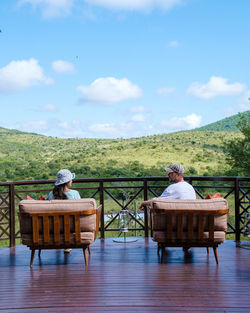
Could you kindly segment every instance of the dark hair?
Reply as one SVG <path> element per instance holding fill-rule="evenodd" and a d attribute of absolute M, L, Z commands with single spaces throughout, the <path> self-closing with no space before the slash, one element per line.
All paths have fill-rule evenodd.
<path fill-rule="evenodd" d="M 61 184 L 54 187 L 53 192 L 53 198 L 55 199 L 59 199 L 64 200 L 68 199 L 68 198 L 64 191 L 65 187 L 67 183 L 63 183 L 65 184 Z"/>

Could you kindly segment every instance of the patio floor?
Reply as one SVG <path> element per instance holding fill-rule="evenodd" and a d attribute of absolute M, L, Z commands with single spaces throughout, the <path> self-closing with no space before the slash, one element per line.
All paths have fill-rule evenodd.
<path fill-rule="evenodd" d="M 218 247 L 219 265 L 216 265 L 212 249 L 208 256 L 205 248 L 192 248 L 190 254 L 185 256 L 181 248 L 170 248 L 166 250 L 165 264 L 160 264 L 157 254 L 156 243 L 138 236 L 138 241 L 131 243 L 115 243 L 112 239 L 98 240 L 91 246 L 91 254 L 88 267 L 85 266 L 81 249 L 74 249 L 70 255 L 64 254 L 62 250 L 42 250 L 40 261 L 36 252 L 32 270 L 29 266 L 30 251 L 27 247 L 21 245 L 14 248 L 0 248 L 0 312 L 26 312 L 124 312 L 216 312 L 250 312 L 250 250 L 235 247 L 235 242 L 228 241 Z"/>

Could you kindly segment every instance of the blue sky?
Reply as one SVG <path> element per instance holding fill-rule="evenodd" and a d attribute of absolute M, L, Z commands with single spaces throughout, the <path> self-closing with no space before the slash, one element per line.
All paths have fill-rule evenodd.
<path fill-rule="evenodd" d="M 250 18 L 250 1 L 244 0 L 64 0 L 2 0 L 0 4 L 0 126 L 57 137 L 102 138 L 122 138 L 145 136 L 195 128 L 250 109 Z"/>

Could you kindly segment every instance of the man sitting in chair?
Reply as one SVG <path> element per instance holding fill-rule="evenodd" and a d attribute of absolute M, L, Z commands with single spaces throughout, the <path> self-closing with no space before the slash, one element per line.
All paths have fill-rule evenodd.
<path fill-rule="evenodd" d="M 184 181 L 184 167 L 180 164 L 175 164 L 177 163 L 170 165 L 169 167 L 165 169 L 169 178 L 169 181 L 175 183 L 170 185 L 169 185 L 158 198 L 177 199 L 187 200 L 190 199 L 196 199 L 196 196 L 195 191 L 192 185 Z M 146 200 L 148 201 L 143 201 L 140 206 L 141 209 L 145 206 L 150 205 L 150 204 L 152 200 Z M 183 248 L 184 252 L 188 252 L 188 248 Z"/>
<path fill-rule="evenodd" d="M 173 164 L 169 166 L 169 167 L 165 169 L 169 178 L 169 182 L 173 182 L 175 183 L 167 187 L 161 195 L 160 198 L 177 199 L 185 199 L 183 200 L 192 199 L 196 199 L 196 195 L 193 186 L 188 183 L 184 181 L 184 168 L 182 165 L 178 164 Z"/>
<path fill-rule="evenodd" d="M 169 178 L 169 181 L 175 183 L 168 186 L 159 197 L 160 198 L 177 199 L 181 199 L 185 200 L 190 199 L 196 199 L 196 195 L 193 186 L 188 183 L 184 181 L 184 167 L 180 164 L 175 164 L 177 163 L 170 165 L 169 167 L 165 169 Z M 150 204 L 151 200 L 146 200 L 148 201 L 143 201 L 139 208 Z"/>

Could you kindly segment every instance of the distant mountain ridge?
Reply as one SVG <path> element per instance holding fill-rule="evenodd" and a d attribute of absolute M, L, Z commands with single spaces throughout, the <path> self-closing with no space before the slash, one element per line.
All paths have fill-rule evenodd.
<path fill-rule="evenodd" d="M 220 131 L 206 130 L 204 126 L 200 129 L 136 138 L 97 139 L 91 138 L 61 138 L 39 135 L 0 127 L 0 181 L 36 180 L 47 179 L 54 179 L 58 170 L 62 168 L 67 168 L 73 171 L 78 178 L 87 177 L 127 177 L 162 176 L 166 175 L 164 168 L 172 163 L 180 163 L 184 166 L 186 175 L 193 175 L 216 176 L 232 175 L 231 168 L 226 161 L 224 140 L 238 139 L 243 135 L 238 131 L 223 131 L 221 126 Z M 234 116 L 226 120 L 226 125 L 237 124 L 239 117 Z M 250 111 L 245 112 L 249 115 Z M 220 123 L 220 121 L 211 125 Z"/>
<path fill-rule="evenodd" d="M 0 136 L 5 135 L 26 135 L 24 134 L 28 135 L 43 136 L 45 135 L 38 134 L 33 132 L 27 132 L 21 131 L 14 129 L 10 129 L 2 127 L 0 127 Z"/>
<path fill-rule="evenodd" d="M 199 128 L 193 129 L 193 131 L 235 131 L 239 132 L 237 125 L 240 120 L 240 115 L 238 112 L 238 114 L 231 116 L 210 124 L 203 126 Z M 242 113 L 240 114 L 246 115 L 249 119 L 250 117 L 250 110 L 249 110 Z"/>
<path fill-rule="evenodd" d="M 204 126 L 190 130 L 188 131 L 214 131 L 218 132 L 219 131 L 239 132 L 237 125 L 240 120 L 240 116 L 241 114 L 246 115 L 249 119 L 250 117 L 250 110 L 244 112 L 236 114 L 232 116 L 225 118 L 213 123 L 208 124 Z M 32 132 L 25 132 L 14 129 L 8 129 L 0 126 L 0 136 L 5 135 L 14 135 L 23 134 L 39 136 L 51 138 L 51 136 L 47 136 Z"/>

